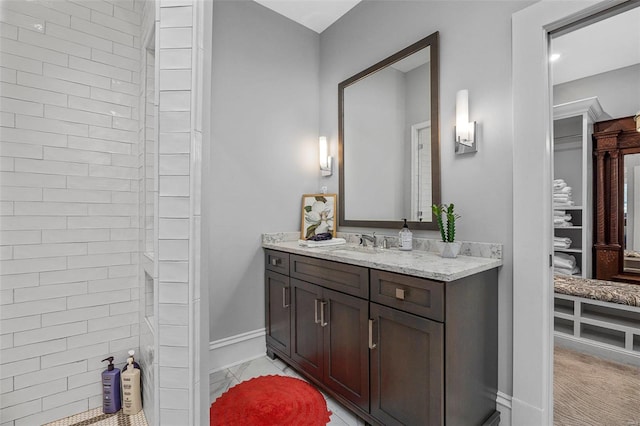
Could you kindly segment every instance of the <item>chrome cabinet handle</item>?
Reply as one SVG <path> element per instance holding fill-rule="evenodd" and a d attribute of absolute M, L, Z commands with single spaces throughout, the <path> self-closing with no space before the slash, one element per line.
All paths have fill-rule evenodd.
<path fill-rule="evenodd" d="M 289 307 L 289 303 L 287 303 L 287 299 L 286 295 L 287 291 L 287 287 L 283 287 L 282 290 L 282 306 L 283 308 L 287 308 Z"/>
<path fill-rule="evenodd" d="M 373 324 L 375 320 L 371 319 L 369 319 L 368 324 L 368 345 L 369 349 L 375 349 L 377 345 L 373 343 Z"/>
<path fill-rule="evenodd" d="M 325 301 L 321 301 L 320 306 L 320 323 L 321 327 L 326 327 L 324 326 L 328 325 L 328 322 L 325 322 L 324 311 L 325 311 L 325 307 L 327 304 L 327 302 Z"/>
<path fill-rule="evenodd" d="M 315 299 L 314 302 L 314 315 L 315 323 L 317 324 L 320 322 L 318 318 L 318 299 Z"/>
<path fill-rule="evenodd" d="M 400 288 L 396 288 L 395 291 L 395 297 L 400 300 L 404 300 L 405 298 L 405 290 Z"/>
<path fill-rule="evenodd" d="M 282 260 L 279 258 L 272 258 L 271 260 L 271 264 L 272 266 L 276 266 L 280 265 Z"/>

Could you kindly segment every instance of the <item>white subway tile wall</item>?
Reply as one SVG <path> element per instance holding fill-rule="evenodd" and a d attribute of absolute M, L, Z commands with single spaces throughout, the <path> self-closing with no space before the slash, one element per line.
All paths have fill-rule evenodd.
<path fill-rule="evenodd" d="M 101 406 L 100 372 L 105 368 L 101 360 L 112 354 L 121 368 L 128 350 L 140 348 L 139 306 L 140 302 L 139 253 L 140 124 L 141 18 L 145 1 L 2 1 L 0 17 L 0 124 L 1 187 L 0 192 L 1 321 L 0 398 L 0 424 L 16 426 L 41 424 Z M 185 18 L 177 16 L 169 22 L 179 22 Z M 175 99 L 179 109 L 185 103 Z"/>
<path fill-rule="evenodd" d="M 198 73 L 193 70 L 195 52 L 201 63 L 203 54 L 202 25 L 194 32 L 197 3 L 187 0 L 133 1 L 7 0 L 0 7 L 0 125 L 0 211 L 1 307 L 0 424 L 13 426 L 39 424 L 65 417 L 101 405 L 100 373 L 104 367 L 100 361 L 111 353 L 121 365 L 128 349 L 135 348 L 144 370 L 145 413 L 151 424 L 193 423 L 199 420 L 197 394 L 191 391 L 199 387 L 198 346 L 209 344 L 188 338 L 198 333 L 190 328 L 199 308 L 197 240 L 192 237 L 199 232 L 199 186 L 201 122 L 192 115 L 203 98 L 192 94 Z M 154 101 L 145 97 L 146 41 L 154 34 L 157 69 L 152 68 Z M 140 256 L 147 219 L 143 213 L 146 207 L 155 209 L 155 254 Z M 154 154 L 158 160 L 145 159 L 145 145 L 152 141 L 141 119 L 161 112 Z M 157 311 L 146 319 L 144 268 L 157 281 Z M 145 202 L 145 164 L 154 166 L 156 204 Z"/>
<path fill-rule="evenodd" d="M 140 322 L 140 340 L 141 356 L 139 360 L 143 370 L 141 379 L 143 383 L 143 399 L 145 403 L 145 413 L 149 424 L 163 424 L 158 413 L 159 405 L 157 401 L 157 345 L 156 332 L 158 319 L 157 312 L 157 263 L 154 259 L 154 248 L 157 238 L 157 229 L 154 223 L 157 217 L 156 211 L 157 185 L 155 161 L 158 143 L 156 135 L 157 119 L 157 71 L 155 50 L 157 36 L 155 31 L 157 10 L 157 3 L 144 2 L 141 24 L 142 29 L 141 46 L 143 53 L 140 64 L 141 89 L 139 101 L 141 109 L 141 131 L 139 135 L 140 151 L 139 149 L 140 179 L 139 191 L 141 211 L 138 226 L 142 231 L 141 250 L 144 254 L 139 265 L 140 276 L 144 286 L 140 304 L 133 308 L 139 310 Z M 114 49 L 114 54 L 129 56 L 130 50 L 122 45 L 121 50 Z M 127 307 L 123 304 L 119 307 L 121 312 L 127 312 Z M 128 94 L 121 93 L 122 100 L 128 100 Z"/>

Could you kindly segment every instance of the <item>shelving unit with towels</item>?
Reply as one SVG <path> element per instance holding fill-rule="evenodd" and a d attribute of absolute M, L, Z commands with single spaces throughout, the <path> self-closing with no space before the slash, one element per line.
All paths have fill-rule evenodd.
<path fill-rule="evenodd" d="M 605 115 L 597 98 L 594 97 L 554 106 L 554 179 L 563 179 L 571 189 L 569 200 L 573 203 L 562 203 L 553 209 L 565 211 L 566 215 L 570 215 L 570 226 L 564 223 L 554 227 L 554 236 L 571 239 L 571 244 L 568 248 L 564 247 L 554 248 L 554 254 L 563 253 L 574 256 L 580 272 L 573 275 L 584 277 L 591 277 L 592 269 L 592 235 L 593 231 L 592 210 L 593 201 L 592 196 L 593 165 L 592 152 L 592 142 L 593 124 Z"/>

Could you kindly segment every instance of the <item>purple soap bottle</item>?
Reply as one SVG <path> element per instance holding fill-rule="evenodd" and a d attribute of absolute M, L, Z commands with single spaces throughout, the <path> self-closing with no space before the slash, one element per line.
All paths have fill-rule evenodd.
<path fill-rule="evenodd" d="M 106 414 L 110 414 L 118 412 L 121 408 L 121 388 L 120 379 L 121 373 L 119 369 L 115 369 L 113 363 L 114 357 L 111 356 L 101 361 L 108 361 L 109 363 L 107 368 L 108 369 L 102 372 L 103 402 L 103 412 Z"/>

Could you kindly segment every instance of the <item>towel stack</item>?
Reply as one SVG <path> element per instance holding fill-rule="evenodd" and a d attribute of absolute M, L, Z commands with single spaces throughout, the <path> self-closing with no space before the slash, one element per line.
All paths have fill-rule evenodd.
<path fill-rule="evenodd" d="M 571 214 L 569 214 L 564 210 L 554 210 L 554 216 L 553 218 L 555 227 L 568 227 L 573 226 L 573 223 L 571 222 L 572 218 Z"/>
<path fill-rule="evenodd" d="M 554 249 L 569 249 L 571 246 L 572 241 L 570 238 L 566 237 L 562 237 L 554 236 Z"/>
<path fill-rule="evenodd" d="M 580 275 L 580 269 L 577 265 L 575 257 L 571 255 L 563 253 L 555 253 L 553 259 L 554 273 L 558 274 L 569 275 Z"/>
<path fill-rule="evenodd" d="M 340 245 L 346 244 L 346 240 L 343 238 L 331 238 L 333 239 L 316 241 L 308 240 L 299 240 L 298 242 L 299 246 L 307 247 L 311 248 L 312 247 L 320 247 Z"/>
<path fill-rule="evenodd" d="M 572 188 L 566 184 L 566 182 L 562 179 L 555 179 L 553 182 L 553 198 L 554 208 L 561 208 L 574 206 L 574 202 L 572 200 Z"/>

